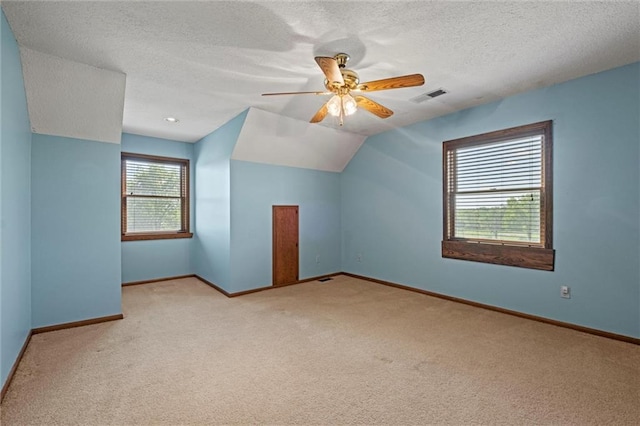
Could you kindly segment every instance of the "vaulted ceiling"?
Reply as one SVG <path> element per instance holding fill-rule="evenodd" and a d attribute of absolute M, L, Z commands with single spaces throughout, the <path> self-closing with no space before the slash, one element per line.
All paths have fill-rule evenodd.
<path fill-rule="evenodd" d="M 92 96 L 93 108 L 82 108 L 97 117 L 106 113 L 99 106 L 120 98 L 123 130 L 132 133 L 191 142 L 198 140 L 249 107 L 307 122 L 327 99 L 313 95 L 262 97 L 260 93 L 322 90 L 324 77 L 313 57 L 346 52 L 352 57 L 347 66 L 357 71 L 363 81 L 421 72 L 427 80 L 424 86 L 371 93 L 371 98 L 396 112 L 385 121 L 361 110 L 348 118 L 342 128 L 330 117 L 319 125 L 362 135 L 369 135 L 523 92 L 640 60 L 640 2 L 483 2 L 421 1 L 417 2 L 309 1 L 215 1 L 201 2 L 179 1 L 2 1 L 2 7 L 22 50 L 35 58 L 23 66 L 39 66 L 40 72 L 25 70 L 26 79 L 40 79 L 60 57 L 77 65 L 57 71 L 73 80 L 83 65 L 113 72 L 111 76 L 94 70 L 88 81 L 77 80 L 83 91 L 92 90 L 105 96 Z M 415 104 L 411 99 L 439 87 L 448 91 L 445 96 Z M 60 104 L 42 101 L 41 110 L 60 109 Z M 170 115 L 181 120 L 174 125 L 163 120 Z M 126 89 L 122 82 L 122 75 L 126 75 Z"/>

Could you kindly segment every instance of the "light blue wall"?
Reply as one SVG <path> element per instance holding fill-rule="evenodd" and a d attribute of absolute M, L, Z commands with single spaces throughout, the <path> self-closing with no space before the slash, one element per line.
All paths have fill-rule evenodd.
<path fill-rule="evenodd" d="M 194 273 L 229 292 L 231 285 L 231 263 L 230 197 L 230 160 L 232 152 L 247 114 L 248 109 L 209 135 L 197 142 L 194 148 L 195 176 L 195 232 L 191 256 Z"/>
<path fill-rule="evenodd" d="M 170 239 L 168 240 L 128 241 L 121 242 L 122 252 L 122 283 L 193 274 L 190 258 L 192 239 Z M 121 148 L 122 152 L 126 152 L 190 159 L 190 194 L 192 194 L 190 208 L 190 214 L 191 232 L 194 227 L 194 187 L 195 165 L 193 159 L 193 152 L 194 144 L 124 133 L 122 137 Z"/>
<path fill-rule="evenodd" d="M 640 64 L 631 65 L 508 98 L 504 100 L 370 137 L 342 174 L 343 270 L 496 306 L 634 337 L 640 337 L 640 238 L 638 225 L 640 189 L 639 162 Z M 549 119 L 554 120 L 554 244 L 556 251 L 556 271 L 548 272 L 441 258 L 442 222 L 442 141 Z M 560 285 L 572 286 L 572 299 L 559 298 Z"/>
<path fill-rule="evenodd" d="M 120 181 L 120 145 L 114 144 L 34 134 L 32 144 L 32 324 L 33 328 L 112 315 L 121 313 Z"/>
<path fill-rule="evenodd" d="M 302 279 L 341 271 L 340 240 L 340 174 L 306 169 L 262 164 L 233 160 L 231 164 L 231 243 L 232 291 L 235 292 L 272 285 L 272 205 L 299 205 L 299 278 Z"/>
<path fill-rule="evenodd" d="M 4 385 L 9 373 L 31 328 L 31 223 L 30 174 L 31 134 L 19 52 L 18 47 L 3 12 L 0 12 L 0 81 L 0 228 L 0 388 Z"/>

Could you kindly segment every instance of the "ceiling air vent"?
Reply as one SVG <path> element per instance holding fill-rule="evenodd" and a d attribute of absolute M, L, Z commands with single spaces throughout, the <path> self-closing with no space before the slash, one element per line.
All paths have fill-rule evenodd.
<path fill-rule="evenodd" d="M 415 103 L 421 103 L 437 97 L 443 95 L 447 93 L 447 91 L 441 88 L 427 93 L 425 93 L 410 99 L 410 101 L 411 101 Z"/>

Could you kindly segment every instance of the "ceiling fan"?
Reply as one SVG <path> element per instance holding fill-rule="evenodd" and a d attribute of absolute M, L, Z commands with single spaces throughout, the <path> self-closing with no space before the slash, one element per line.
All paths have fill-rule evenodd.
<path fill-rule="evenodd" d="M 358 74 L 354 71 L 346 68 L 346 64 L 350 58 L 347 53 L 339 53 L 332 57 L 315 57 L 315 60 L 323 72 L 326 78 L 324 84 L 327 91 L 295 92 L 267 93 L 261 95 L 264 96 L 309 94 L 318 95 L 334 95 L 316 113 L 309 122 L 314 123 L 322 121 L 327 114 L 338 117 L 340 126 L 344 125 L 344 117 L 355 113 L 358 107 L 362 108 L 383 119 L 393 115 L 393 111 L 359 93 L 419 86 L 424 84 L 424 77 L 420 74 L 413 74 L 360 83 Z"/>

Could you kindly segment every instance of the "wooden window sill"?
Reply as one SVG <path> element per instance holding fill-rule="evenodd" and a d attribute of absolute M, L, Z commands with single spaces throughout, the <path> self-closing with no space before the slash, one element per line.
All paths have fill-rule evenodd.
<path fill-rule="evenodd" d="M 555 250 L 551 249 L 533 247 L 513 246 L 493 244 L 474 243 L 458 241 L 442 241 L 442 257 L 487 263 L 550 271 L 554 271 Z"/>
<path fill-rule="evenodd" d="M 148 240 L 169 239 L 192 238 L 194 233 L 179 232 L 181 233 L 153 233 L 129 234 L 121 236 L 121 241 L 133 241 Z"/>

